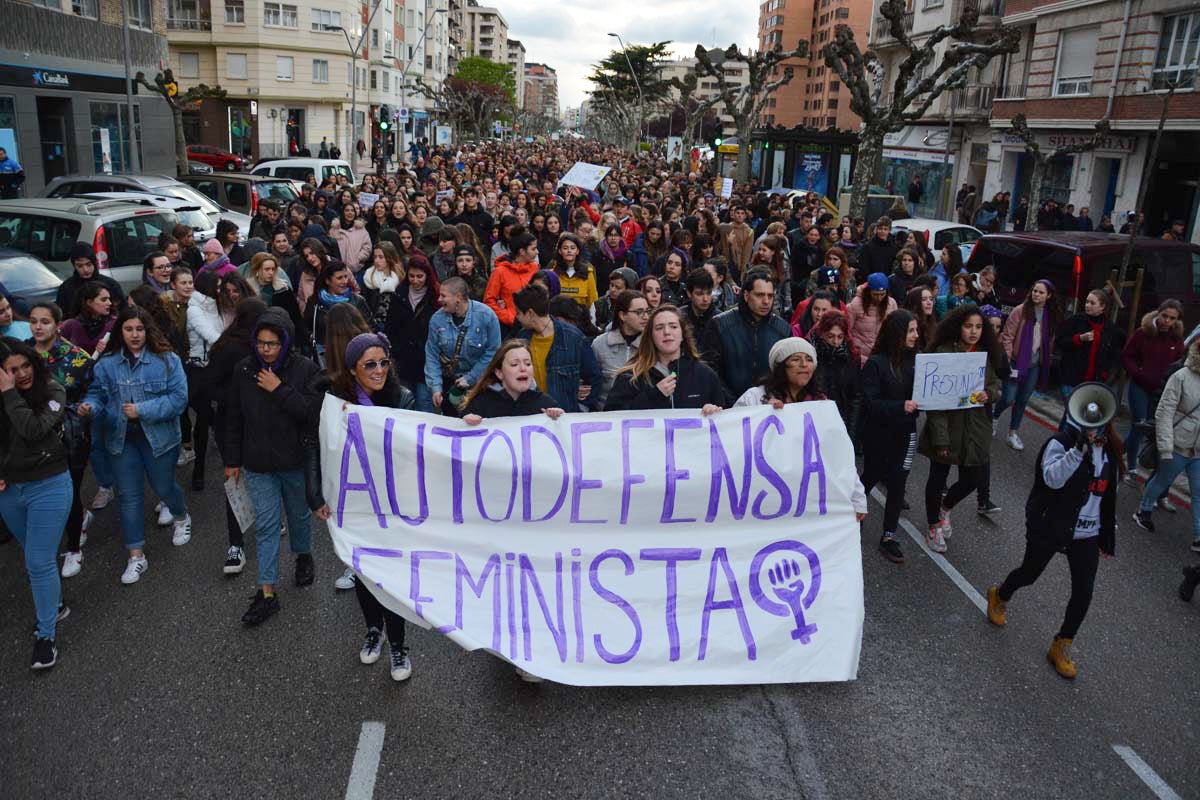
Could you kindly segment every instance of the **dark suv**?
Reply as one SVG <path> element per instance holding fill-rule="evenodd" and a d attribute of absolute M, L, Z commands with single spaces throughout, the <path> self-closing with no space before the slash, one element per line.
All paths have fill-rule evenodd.
<path fill-rule="evenodd" d="M 977 242 L 967 266 L 972 273 L 987 265 L 993 266 L 997 272 L 996 292 L 1006 312 L 1023 301 L 1034 280 L 1048 278 L 1055 286 L 1067 314 L 1082 308 L 1088 291 L 1105 285 L 1113 271 L 1119 271 L 1129 236 L 1102 233 L 1049 231 L 1045 232 L 1010 232 L 985 235 Z M 1137 311 L 1139 315 L 1155 308 L 1166 298 L 1178 299 L 1184 306 L 1184 325 L 1189 329 L 1200 322 L 1200 245 L 1139 236 L 1135 241 L 1133 255 L 1127 279 L 1133 282 L 1139 269 L 1144 269 L 1142 290 Z M 1133 289 L 1124 289 L 1121 300 L 1128 306 L 1133 302 Z M 1128 311 L 1119 316 L 1124 328 Z"/>

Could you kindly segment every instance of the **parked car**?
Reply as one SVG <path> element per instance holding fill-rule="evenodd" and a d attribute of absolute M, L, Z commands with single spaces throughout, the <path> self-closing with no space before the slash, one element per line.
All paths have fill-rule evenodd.
<path fill-rule="evenodd" d="M 901 230 L 910 232 L 921 231 L 925 237 L 927 244 L 936 257 L 947 245 L 959 245 L 964 263 L 969 260 L 976 243 L 984 234 L 978 228 L 956 222 L 923 218 L 907 218 L 893 221 L 893 234 Z"/>
<path fill-rule="evenodd" d="M 151 193 L 135 192 L 98 192 L 78 196 L 90 199 L 111 199 L 122 200 L 174 211 L 179 217 L 181 223 L 189 226 L 193 230 L 196 243 L 200 244 L 216 235 L 216 227 L 208 215 L 203 212 L 199 205 L 187 200 L 181 200 L 170 196 Z"/>
<path fill-rule="evenodd" d="M 218 220 L 223 218 L 234 222 L 238 227 L 240 240 L 244 240 L 249 236 L 250 217 L 219 205 L 192 187 L 175 178 L 161 175 L 133 174 L 108 175 L 101 174 L 64 176 L 51 181 L 44 193 L 43 197 L 67 197 L 100 192 L 146 192 L 159 195 L 165 195 L 197 204 L 210 218 L 211 225 L 215 228 Z"/>
<path fill-rule="evenodd" d="M 196 161 L 188 160 L 188 172 L 192 175 L 204 175 L 213 173 L 213 168 L 207 164 Z"/>
<path fill-rule="evenodd" d="M 187 158 L 210 165 L 214 170 L 221 170 L 230 172 L 239 171 L 244 167 L 245 161 L 242 157 L 220 148 L 208 145 L 187 145 Z"/>
<path fill-rule="evenodd" d="M 296 158 L 274 159 L 261 161 L 253 169 L 251 175 L 267 175 L 304 182 L 309 174 L 314 176 L 319 184 L 327 178 L 343 174 L 351 184 L 356 184 L 357 180 L 349 163 L 343 160 L 294 157 Z"/>
<path fill-rule="evenodd" d="M 253 217 L 258 211 L 259 201 L 267 199 L 274 200 L 285 206 L 299 199 L 300 195 L 290 179 L 240 173 L 215 173 L 208 176 L 186 176 L 181 181 L 193 187 L 219 205 Z"/>
<path fill-rule="evenodd" d="M 74 272 L 68 256 L 76 242 L 86 242 L 94 247 L 98 267 L 128 290 L 141 282 L 143 261 L 146 255 L 156 249 L 159 235 L 172 232 L 181 219 L 174 211 L 119 199 L 64 198 L 33 198 L 0 201 L 0 247 L 14 249 L 40 259 L 62 280 Z"/>
<path fill-rule="evenodd" d="M 1056 286 L 1066 312 L 1081 310 L 1088 291 L 1105 285 L 1114 270 L 1119 271 L 1129 236 L 1092 232 L 1040 231 L 987 234 L 979 240 L 967 266 L 972 272 L 991 264 L 997 272 L 996 292 L 1006 312 L 1021 302 L 1035 280 L 1047 278 Z M 1137 236 L 1127 280 L 1135 281 L 1139 269 L 1143 269 L 1143 283 L 1136 313 L 1141 314 L 1156 307 L 1167 298 L 1177 299 L 1183 304 L 1185 328 L 1190 329 L 1200 322 L 1200 245 Z M 1124 289 L 1122 299 L 1128 309 L 1133 303 L 1133 289 Z M 1129 316 L 1126 309 L 1119 317 L 1123 327 Z"/>
<path fill-rule="evenodd" d="M 30 304 L 40 301 L 54 301 L 59 287 L 63 280 L 38 259 L 26 253 L 10 248 L 0 248 L 0 282 L 10 294 L 14 307 L 24 314 Z"/>

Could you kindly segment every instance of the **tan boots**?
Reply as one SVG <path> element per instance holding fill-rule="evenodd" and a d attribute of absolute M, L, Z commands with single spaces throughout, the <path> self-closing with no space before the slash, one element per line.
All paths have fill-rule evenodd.
<path fill-rule="evenodd" d="M 997 586 L 992 586 L 988 589 L 987 596 L 987 615 L 988 619 L 992 624 L 1002 627 L 1006 625 L 1006 603 L 999 595 Z"/>
<path fill-rule="evenodd" d="M 1077 674 L 1076 667 L 1070 656 L 1070 647 L 1073 640 L 1056 636 L 1047 654 L 1047 659 L 1061 677 L 1074 680 Z"/>

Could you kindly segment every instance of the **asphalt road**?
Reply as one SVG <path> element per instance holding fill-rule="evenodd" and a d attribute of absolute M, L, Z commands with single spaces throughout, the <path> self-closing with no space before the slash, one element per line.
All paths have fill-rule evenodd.
<path fill-rule="evenodd" d="M 405 685 L 391 682 L 385 661 L 367 668 L 357 661 L 363 625 L 352 593 L 334 593 L 331 580 L 342 571 L 323 532 L 315 536 L 319 580 L 310 588 L 291 587 L 291 558 L 285 558 L 281 613 L 260 628 L 246 630 L 238 621 L 254 590 L 253 558 L 241 577 L 221 575 L 226 541 L 214 460 L 208 491 L 190 496 L 196 531 L 189 546 L 173 548 L 168 530 L 149 533 L 150 570 L 135 587 L 118 584 L 124 558 L 116 532 L 116 505 L 100 513 L 85 551 L 84 572 L 63 584 L 73 614 L 59 626 L 60 664 L 46 675 L 30 673 L 32 603 L 16 546 L 0 546 L 0 798 L 345 797 L 361 738 L 355 792 L 374 781 L 374 798 L 711 797 L 746 798 L 1152 798 L 1156 794 L 1113 747 L 1127 748 L 1179 798 L 1200 798 L 1200 680 L 1200 600 L 1185 606 L 1175 594 L 1183 564 L 1191 563 L 1189 518 L 1157 512 L 1158 534 L 1146 534 L 1130 522 L 1137 493 L 1121 487 L 1117 559 L 1102 562 L 1093 605 L 1073 651 L 1081 676 L 1072 683 L 1058 677 L 1043 657 L 1062 616 L 1068 589 L 1066 559 L 1056 559 L 1038 584 L 1016 595 L 1005 630 L 991 627 L 974 601 L 910 539 L 903 541 L 909 563 L 893 566 L 875 551 L 882 509 L 874 500 L 863 538 L 867 614 L 859 679 L 845 684 L 692 688 L 579 688 L 521 683 L 508 666 L 482 653 L 468 654 L 436 633 L 408 629 L 415 674 Z M 995 444 L 992 497 L 1004 510 L 993 522 L 975 516 L 973 497 L 957 510 L 947 563 L 980 595 L 1018 563 L 1023 547 L 1022 513 L 1036 451 L 1049 432 L 1027 421 L 1024 454 Z M 926 463 L 919 457 L 907 491 L 918 530 Z M 384 724 L 377 769 L 372 755 L 364 721 Z"/>

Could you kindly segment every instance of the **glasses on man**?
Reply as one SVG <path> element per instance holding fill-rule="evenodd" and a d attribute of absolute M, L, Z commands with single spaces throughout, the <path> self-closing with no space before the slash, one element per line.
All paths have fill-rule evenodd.
<path fill-rule="evenodd" d="M 390 368 L 391 363 L 391 359 L 385 358 L 378 360 L 372 360 L 361 362 L 361 367 L 368 372 L 373 372 L 379 370 L 386 370 Z"/>
<path fill-rule="evenodd" d="M 258 349 L 266 351 L 272 351 L 280 349 L 282 347 L 282 343 L 278 341 L 256 340 L 255 344 Z"/>
<path fill-rule="evenodd" d="M 648 317 L 650 313 L 650 309 L 634 309 L 630 312 L 640 317 Z"/>

